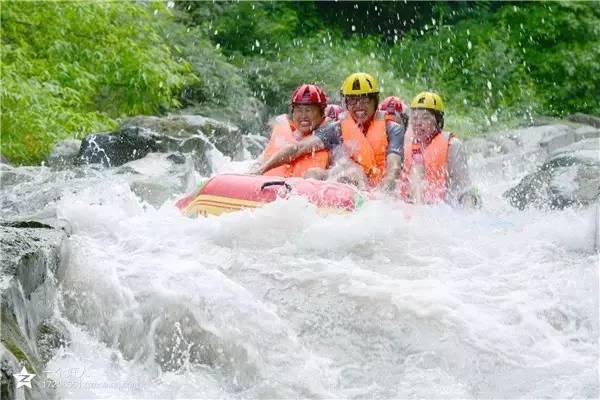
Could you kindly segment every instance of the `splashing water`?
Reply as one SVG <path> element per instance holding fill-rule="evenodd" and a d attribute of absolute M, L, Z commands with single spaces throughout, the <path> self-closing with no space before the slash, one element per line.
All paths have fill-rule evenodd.
<path fill-rule="evenodd" d="M 278 201 L 259 209 L 200 219 L 182 218 L 170 200 L 154 208 L 132 193 L 129 174 L 95 170 L 84 176 L 60 176 L 45 170 L 33 179 L 44 188 L 69 187 L 55 205 L 57 214 L 71 224 L 70 257 L 61 283 L 63 295 L 60 313 L 70 329 L 73 343 L 59 352 L 47 366 L 62 398 L 365 398 L 475 398 L 598 397 L 598 257 L 594 250 L 594 209 L 574 209 L 550 212 L 537 210 L 516 211 L 500 195 L 517 177 L 498 171 L 474 176 L 486 203 L 484 210 L 471 212 L 441 206 L 408 206 L 389 201 L 373 201 L 351 215 L 322 215 L 300 198 Z M 250 161 L 236 163 L 214 153 L 212 167 L 219 171 L 244 171 Z"/>

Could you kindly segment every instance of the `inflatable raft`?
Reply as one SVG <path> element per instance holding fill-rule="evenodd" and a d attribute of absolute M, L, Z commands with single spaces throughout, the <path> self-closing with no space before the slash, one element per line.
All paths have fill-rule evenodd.
<path fill-rule="evenodd" d="M 348 185 L 300 178 L 282 178 L 270 176 L 235 174 L 222 174 L 212 178 L 202 185 L 196 192 L 177 201 L 176 205 L 184 215 L 192 217 L 199 216 L 216 215 L 251 208 L 257 208 L 281 198 L 286 198 L 292 195 L 298 195 L 304 197 L 322 211 L 327 212 L 350 212 L 359 207 L 365 200 L 364 196 L 356 189 Z"/>

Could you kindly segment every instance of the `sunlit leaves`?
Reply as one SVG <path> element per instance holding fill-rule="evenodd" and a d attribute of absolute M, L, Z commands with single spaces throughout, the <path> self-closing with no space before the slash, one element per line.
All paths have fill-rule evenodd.
<path fill-rule="evenodd" d="M 151 114 L 179 104 L 179 93 L 186 81 L 193 78 L 181 63 L 174 60 L 168 42 L 157 32 L 168 20 L 166 7 L 159 3 L 97 2 L 4 2 L 1 9 L 2 27 L 2 153 L 16 163 L 39 161 L 50 149 L 54 140 L 114 127 L 116 117 L 135 114 Z"/>

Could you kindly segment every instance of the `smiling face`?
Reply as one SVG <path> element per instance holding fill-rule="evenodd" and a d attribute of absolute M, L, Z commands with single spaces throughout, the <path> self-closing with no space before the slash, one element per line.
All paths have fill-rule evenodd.
<path fill-rule="evenodd" d="M 432 111 L 425 109 L 413 109 L 410 118 L 410 122 L 412 126 L 415 141 L 419 143 L 427 143 L 439 130 L 438 124 L 435 115 Z"/>
<path fill-rule="evenodd" d="M 304 136 L 311 134 L 315 128 L 319 126 L 323 119 L 322 109 L 318 105 L 308 104 L 301 104 L 299 105 L 294 105 L 292 112 L 292 120 L 298 131 Z"/>
<path fill-rule="evenodd" d="M 366 96 L 346 96 L 345 100 L 347 109 L 351 116 L 354 121 L 359 124 L 363 125 L 371 119 L 375 113 L 376 109 L 376 101 L 374 98 Z"/>

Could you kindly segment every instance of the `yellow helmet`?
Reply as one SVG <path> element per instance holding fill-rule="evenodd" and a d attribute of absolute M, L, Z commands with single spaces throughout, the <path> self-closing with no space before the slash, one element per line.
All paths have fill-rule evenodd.
<path fill-rule="evenodd" d="M 348 76 L 344 81 L 341 88 L 341 92 L 343 96 L 355 96 L 371 94 L 375 94 L 379 93 L 379 88 L 377 80 L 372 76 L 368 73 L 358 72 L 359 73 L 354 73 Z"/>
<path fill-rule="evenodd" d="M 445 108 L 444 103 L 442 99 L 438 94 L 431 92 L 424 91 L 420 93 L 412 99 L 410 106 L 413 109 L 427 109 L 437 111 L 444 114 Z"/>

